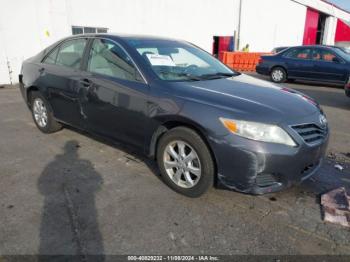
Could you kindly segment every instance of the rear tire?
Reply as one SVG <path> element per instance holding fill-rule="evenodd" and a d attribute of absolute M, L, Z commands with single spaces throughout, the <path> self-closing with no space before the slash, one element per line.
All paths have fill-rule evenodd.
<path fill-rule="evenodd" d="M 200 136 L 192 129 L 184 127 L 177 127 L 170 130 L 161 137 L 157 147 L 157 161 L 160 171 L 162 179 L 167 185 L 175 191 L 186 196 L 195 198 L 200 196 L 206 192 L 213 185 L 214 179 L 214 163 L 210 152 L 207 146 Z"/>
<path fill-rule="evenodd" d="M 62 129 L 62 125 L 55 120 L 53 116 L 52 110 L 48 102 L 45 98 L 41 93 L 37 91 L 33 91 L 32 93 L 31 91 L 31 109 L 32 115 L 34 122 L 40 131 L 47 134 L 56 132 Z"/>
<path fill-rule="evenodd" d="M 270 73 L 270 78 L 272 82 L 277 83 L 282 83 L 286 82 L 287 78 L 287 73 L 285 69 L 281 67 L 276 67 L 272 69 Z"/>

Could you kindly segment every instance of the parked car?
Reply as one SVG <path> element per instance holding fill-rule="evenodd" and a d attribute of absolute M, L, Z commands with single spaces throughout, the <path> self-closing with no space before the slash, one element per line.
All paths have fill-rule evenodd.
<path fill-rule="evenodd" d="M 274 48 L 271 52 L 272 54 L 276 54 L 289 48 L 290 47 L 278 47 Z"/>
<path fill-rule="evenodd" d="M 288 80 L 303 80 L 323 82 L 345 85 L 347 83 L 350 73 L 350 55 L 338 48 L 325 46 L 300 46 L 287 49 L 275 55 L 269 56 L 262 56 L 256 68 L 257 73 L 265 75 L 270 75 L 271 80 L 276 83 L 282 83 Z"/>
<path fill-rule="evenodd" d="M 69 37 L 58 42 L 23 63 L 20 79 L 20 88 L 25 101 L 31 110 L 35 124 L 44 133 L 57 132 L 65 124 L 133 145 L 150 157 L 156 159 L 164 182 L 174 190 L 187 196 L 196 197 L 204 193 L 211 185 L 224 186 L 245 193 L 260 194 L 277 191 L 306 179 L 315 173 L 320 166 L 326 150 L 329 135 L 326 117 L 317 103 L 312 99 L 296 91 L 278 87 L 273 84 L 234 72 L 209 54 L 189 43 L 168 39 L 134 36 L 101 35 L 94 34 Z"/>
<path fill-rule="evenodd" d="M 345 86 L 345 93 L 349 98 L 350 96 L 350 76 L 349 79 L 346 85 Z"/>

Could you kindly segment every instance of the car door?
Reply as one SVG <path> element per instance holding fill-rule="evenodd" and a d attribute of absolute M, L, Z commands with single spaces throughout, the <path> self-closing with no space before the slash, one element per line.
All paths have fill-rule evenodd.
<path fill-rule="evenodd" d="M 108 39 L 96 38 L 91 42 L 85 65 L 86 69 L 84 75 L 81 80 L 81 89 L 83 90 L 80 94 L 82 113 L 86 122 L 88 127 L 95 132 L 125 141 L 140 147 L 144 145 L 145 129 L 148 123 L 147 112 L 147 106 L 149 87 L 143 78 L 132 60 L 125 50 L 117 43 Z"/>
<path fill-rule="evenodd" d="M 87 38 L 78 38 L 65 41 L 49 53 L 44 59 L 39 70 L 41 75 L 39 79 L 39 85 L 44 88 L 48 100 L 53 110 L 55 118 L 74 126 L 80 127 L 82 124 L 82 119 L 79 105 L 78 94 L 82 70 L 81 70 L 83 55 L 87 42 Z"/>
<path fill-rule="evenodd" d="M 317 73 L 317 80 L 338 83 L 345 83 L 347 76 L 347 72 L 346 68 L 345 63 L 342 58 L 339 57 L 333 52 L 331 50 L 318 48 L 320 49 L 314 51 L 317 53 L 317 58 L 315 61 L 315 70 Z"/>
<path fill-rule="evenodd" d="M 311 59 L 311 55 L 312 49 L 310 48 L 294 48 L 287 52 L 287 54 L 285 55 L 288 74 L 288 78 L 302 78 L 300 79 L 313 78 L 314 76 L 314 70 L 313 63 Z"/>

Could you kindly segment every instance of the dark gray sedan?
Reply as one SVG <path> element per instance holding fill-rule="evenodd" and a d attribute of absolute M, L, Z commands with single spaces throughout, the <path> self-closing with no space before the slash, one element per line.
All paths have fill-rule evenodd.
<path fill-rule="evenodd" d="M 149 37 L 97 34 L 76 36 L 63 39 L 23 63 L 20 79 L 21 92 L 32 113 L 35 124 L 44 133 L 56 132 L 66 124 L 133 145 L 150 157 L 156 159 L 164 182 L 176 191 L 190 197 L 201 196 L 211 185 L 223 186 L 245 193 L 260 194 L 277 191 L 308 178 L 318 170 L 325 154 L 329 134 L 327 120 L 318 104 L 312 99 L 298 92 L 234 72 L 209 54 L 190 43 L 182 41 Z"/>

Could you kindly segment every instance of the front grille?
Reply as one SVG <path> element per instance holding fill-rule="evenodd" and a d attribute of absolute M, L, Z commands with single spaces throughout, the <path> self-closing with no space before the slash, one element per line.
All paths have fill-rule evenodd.
<path fill-rule="evenodd" d="M 327 134 L 327 128 L 322 128 L 317 125 L 313 123 L 309 124 L 305 124 L 292 126 L 292 127 L 303 139 L 307 144 L 315 144 L 319 143 L 323 141 Z"/>

